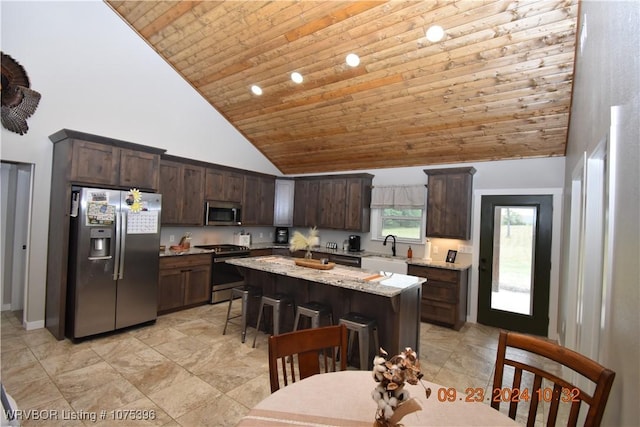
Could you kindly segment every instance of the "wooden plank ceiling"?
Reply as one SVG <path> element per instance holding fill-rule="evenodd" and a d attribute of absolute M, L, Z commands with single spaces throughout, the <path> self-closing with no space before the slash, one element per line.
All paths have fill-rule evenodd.
<path fill-rule="evenodd" d="M 215 108 L 285 174 L 313 173 L 565 155 L 574 69 L 578 0 L 346 1 L 106 1 L 109 5 Z M 426 40 L 425 32 L 433 23 L 444 27 L 445 37 L 435 44 Z M 346 66 L 345 55 L 354 52 L 362 59 L 358 67 Z M 289 78 L 295 70 L 303 75 L 304 81 L 298 85 Z M 249 88 L 254 84 L 262 87 L 263 95 L 255 96 Z"/>

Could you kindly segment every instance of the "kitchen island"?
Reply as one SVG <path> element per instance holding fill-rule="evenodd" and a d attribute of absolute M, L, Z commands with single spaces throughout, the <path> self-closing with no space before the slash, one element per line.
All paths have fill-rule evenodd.
<path fill-rule="evenodd" d="M 225 261 L 238 267 L 245 278 L 245 283 L 262 288 L 264 293 L 284 292 L 292 295 L 296 303 L 316 301 L 332 306 L 334 322 L 349 312 L 357 312 L 363 315 L 377 320 L 381 347 L 391 354 L 397 354 L 407 346 L 419 350 L 420 308 L 422 285 L 427 279 L 420 277 L 366 270 L 338 265 L 328 270 L 320 270 L 312 268 L 297 266 L 294 258 L 279 256 L 263 256 L 261 257 L 237 258 Z M 286 310 L 284 330 L 291 330 L 293 323 L 293 313 Z M 249 319 L 256 319 L 256 310 L 249 314 Z M 254 320 L 250 325 L 256 325 Z"/>

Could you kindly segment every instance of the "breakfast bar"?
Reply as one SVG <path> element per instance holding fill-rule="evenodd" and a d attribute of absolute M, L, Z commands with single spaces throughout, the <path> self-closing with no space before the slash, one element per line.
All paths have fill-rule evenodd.
<path fill-rule="evenodd" d="M 262 288 L 264 294 L 280 292 L 290 294 L 296 303 L 315 301 L 323 303 L 332 307 L 334 322 L 349 312 L 356 312 L 376 320 L 378 324 L 380 346 L 391 354 L 397 354 L 406 347 L 419 349 L 420 311 L 421 291 L 425 278 L 337 265 L 325 270 L 306 267 L 296 265 L 295 258 L 279 256 L 264 256 L 260 257 L 238 258 L 225 261 L 238 267 L 247 284 Z M 283 330 L 291 330 L 293 323 L 293 313 L 287 312 Z M 249 314 L 249 319 L 256 319 L 256 310 Z"/>

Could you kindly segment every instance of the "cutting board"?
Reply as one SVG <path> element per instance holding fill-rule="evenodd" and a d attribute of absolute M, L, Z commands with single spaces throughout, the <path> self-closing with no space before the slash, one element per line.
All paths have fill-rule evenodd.
<path fill-rule="evenodd" d="M 295 264 L 299 266 L 317 269 L 322 270 L 327 270 L 335 268 L 335 263 L 331 262 L 324 264 L 321 263 L 320 260 L 310 259 L 296 259 Z"/>

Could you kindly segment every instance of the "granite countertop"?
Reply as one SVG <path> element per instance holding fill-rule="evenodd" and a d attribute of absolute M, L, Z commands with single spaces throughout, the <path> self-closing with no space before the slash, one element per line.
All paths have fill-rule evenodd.
<path fill-rule="evenodd" d="M 177 251 L 172 251 L 167 247 L 164 251 L 160 251 L 159 254 L 160 257 L 177 256 L 193 255 L 206 254 L 211 254 L 215 252 L 213 250 L 197 248 L 193 247 L 185 251 L 175 252 Z"/>
<path fill-rule="evenodd" d="M 342 255 L 345 256 L 359 257 L 361 258 L 374 256 L 407 261 L 407 264 L 439 268 L 453 270 L 465 270 L 471 267 L 471 263 L 466 262 L 462 263 L 449 263 L 442 261 L 428 261 L 422 258 L 413 258 L 409 259 L 404 256 L 394 256 L 384 253 L 380 253 L 368 251 L 355 252 L 345 251 L 341 249 L 329 249 L 319 246 L 311 249 L 313 252 Z M 251 245 L 251 249 L 263 249 L 276 248 L 285 249 L 289 248 L 289 244 L 265 243 L 257 243 Z"/>
<path fill-rule="evenodd" d="M 225 261 L 234 265 L 314 282 L 389 297 L 393 297 L 400 294 L 405 290 L 419 286 L 427 280 L 424 278 L 394 273 L 389 273 L 381 275 L 374 271 L 338 265 L 329 270 L 320 270 L 295 265 L 295 258 L 279 256 L 264 256 L 260 257 L 236 258 Z"/>
<path fill-rule="evenodd" d="M 471 263 L 466 262 L 464 263 L 449 263 L 442 261 L 428 261 L 424 259 L 418 258 L 414 258 L 407 261 L 408 264 L 413 265 L 431 267 L 453 270 L 465 270 L 471 267 Z"/>

